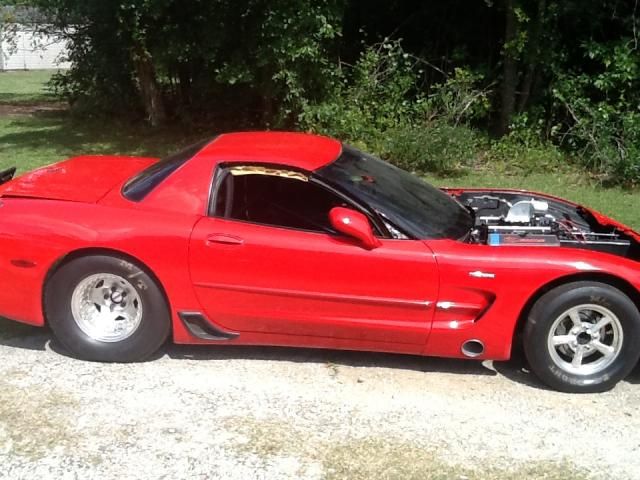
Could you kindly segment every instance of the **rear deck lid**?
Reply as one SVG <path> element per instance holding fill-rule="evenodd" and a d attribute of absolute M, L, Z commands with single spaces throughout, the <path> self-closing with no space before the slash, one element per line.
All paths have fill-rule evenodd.
<path fill-rule="evenodd" d="M 96 203 L 114 188 L 120 186 L 127 180 L 157 160 L 152 158 L 115 156 L 81 156 L 34 170 L 10 181 L 0 187 L 0 196 L 22 197 L 72 201 L 88 203 Z"/>

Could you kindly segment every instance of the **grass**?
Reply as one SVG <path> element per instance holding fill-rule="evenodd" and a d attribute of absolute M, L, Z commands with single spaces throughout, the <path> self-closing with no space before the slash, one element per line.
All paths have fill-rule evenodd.
<path fill-rule="evenodd" d="M 20 71 L 0 72 L 0 103 L 15 105 L 49 102 L 56 100 L 47 89 L 46 84 L 55 72 L 52 70 L 39 70 L 37 71 Z"/>
<path fill-rule="evenodd" d="M 157 156 L 163 156 L 168 152 L 189 144 L 210 134 L 198 130 L 185 133 L 174 129 L 153 129 L 137 124 L 131 124 L 124 122 L 107 122 L 99 119 L 89 120 L 79 120 L 63 112 L 45 112 L 38 114 L 0 117 L 0 169 L 16 165 L 20 173 L 76 155 L 93 154 L 111 154 Z"/>
<path fill-rule="evenodd" d="M 20 173 L 73 156 L 88 154 L 106 154 L 139 155 L 158 157 L 210 135 L 216 127 L 204 128 L 178 129 L 174 128 L 154 129 L 141 124 L 113 119 L 107 120 L 100 118 L 77 118 L 65 111 L 55 110 L 34 111 L 29 114 L 21 110 L 16 113 L 9 107 L 29 105 L 46 105 L 57 99 L 48 93 L 47 83 L 55 71 L 0 72 L 0 170 L 15 165 Z"/>
<path fill-rule="evenodd" d="M 65 112 L 52 111 L 26 115 L 10 115 L 0 116 L 0 169 L 15 165 L 22 172 L 76 155 L 87 154 L 113 154 L 162 156 L 171 151 L 210 135 L 220 127 L 213 125 L 178 129 L 174 128 L 154 129 L 120 120 L 78 119 Z M 560 171 L 551 172 L 542 168 L 530 174 L 522 169 L 503 165 L 485 165 L 461 176 L 439 177 L 428 177 L 430 181 L 441 186 L 464 187 L 496 187 L 529 189 L 548 193 L 563 197 L 596 209 L 640 230 L 640 191 L 618 188 L 604 188 L 589 179 L 587 173 L 568 167 Z M 49 102 L 53 99 L 47 94 L 46 83 L 53 73 L 49 71 L 0 73 L 0 112 L 2 105 L 31 104 L 41 102 Z"/>

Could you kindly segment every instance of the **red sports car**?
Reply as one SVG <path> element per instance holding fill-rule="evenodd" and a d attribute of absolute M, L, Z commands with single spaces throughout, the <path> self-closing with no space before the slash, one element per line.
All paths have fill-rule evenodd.
<path fill-rule="evenodd" d="M 406 172 L 334 139 L 295 133 L 233 133 L 207 140 L 165 159 L 118 157 L 78 157 L 14 178 L 6 171 L 0 191 L 0 315 L 33 325 L 49 325 L 60 342 L 77 357 L 95 361 L 128 362 L 143 359 L 158 349 L 170 334 L 176 343 L 225 345 L 276 345 L 393 352 L 431 356 L 503 360 L 510 358 L 515 339 L 521 339 L 532 370 L 547 384 L 562 391 L 591 392 L 608 390 L 633 369 L 640 355 L 640 234 L 592 210 L 548 195 L 512 190 L 440 190 Z"/>

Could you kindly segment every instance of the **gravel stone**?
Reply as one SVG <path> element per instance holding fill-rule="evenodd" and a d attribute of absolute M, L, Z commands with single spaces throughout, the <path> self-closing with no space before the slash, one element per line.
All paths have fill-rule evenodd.
<path fill-rule="evenodd" d="M 71 359 L 47 331 L 0 320 L 0 478 L 15 479 L 48 478 L 85 480 L 111 478 L 144 479 L 363 479 L 374 478 L 511 479 L 532 478 L 563 479 L 640 479 L 640 368 L 608 394 L 572 395 L 550 391 L 540 384 L 518 358 L 506 363 L 451 360 L 367 353 L 256 347 L 195 347 L 167 345 L 149 362 L 134 364 L 97 364 Z"/>

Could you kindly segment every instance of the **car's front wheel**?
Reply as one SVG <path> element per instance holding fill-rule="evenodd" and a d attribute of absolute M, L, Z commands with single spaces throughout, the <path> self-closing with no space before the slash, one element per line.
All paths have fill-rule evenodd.
<path fill-rule="evenodd" d="M 524 347 L 526 356 L 533 372 L 548 385 L 561 391 L 576 393 L 600 392 L 608 390 L 632 371 L 640 356 L 640 311 L 626 294 L 611 285 L 597 282 L 575 282 L 558 287 L 548 292 L 537 301 L 531 310 L 524 332 Z"/>
<path fill-rule="evenodd" d="M 159 287 L 147 272 L 127 260 L 116 257 L 99 255 L 77 258 L 63 265 L 52 275 L 45 286 L 44 299 L 45 316 L 59 342 L 79 358 L 96 361 L 127 362 L 142 360 L 157 350 L 167 338 L 170 327 L 170 319 L 166 301 Z"/>

